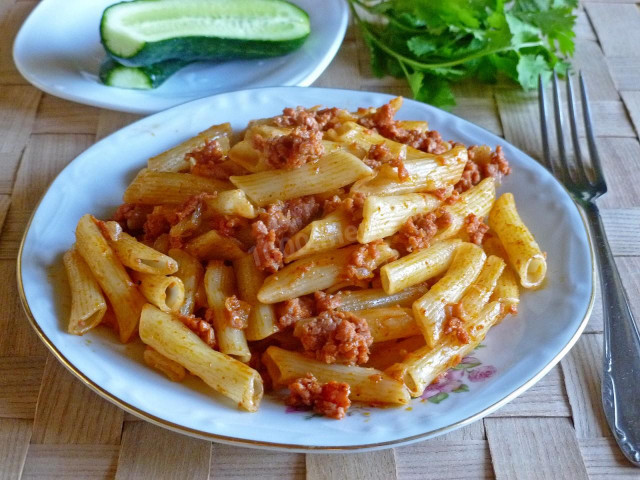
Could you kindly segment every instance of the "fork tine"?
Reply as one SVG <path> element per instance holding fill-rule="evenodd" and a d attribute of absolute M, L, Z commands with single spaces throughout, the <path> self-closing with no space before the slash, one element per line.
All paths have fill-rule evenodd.
<path fill-rule="evenodd" d="M 586 86 L 582 72 L 580 72 L 579 75 L 581 95 L 581 99 L 583 108 L 583 115 L 589 152 L 595 176 L 595 184 L 604 185 L 604 179 L 601 161 L 597 150 L 592 123 L 591 114 Z"/>
<path fill-rule="evenodd" d="M 544 85 L 542 75 L 539 75 L 538 82 L 538 88 L 539 110 L 541 133 L 543 148 L 543 165 L 551 172 L 553 172 L 550 151 L 548 133 L 547 118 L 546 99 Z"/>
<path fill-rule="evenodd" d="M 586 174 L 585 164 L 582 158 L 578 134 L 576 117 L 575 106 L 571 76 L 567 73 L 567 81 L 566 85 L 568 106 L 572 141 L 574 152 L 574 156 L 576 160 L 577 166 L 578 182 L 588 182 L 588 178 Z"/>
<path fill-rule="evenodd" d="M 556 133 L 558 148 L 558 152 L 561 168 L 562 176 L 561 181 L 566 184 L 567 182 L 571 181 L 571 178 L 568 167 L 563 132 L 563 124 L 562 107 L 558 81 L 557 73 L 554 69 L 553 76 L 554 110 Z"/>

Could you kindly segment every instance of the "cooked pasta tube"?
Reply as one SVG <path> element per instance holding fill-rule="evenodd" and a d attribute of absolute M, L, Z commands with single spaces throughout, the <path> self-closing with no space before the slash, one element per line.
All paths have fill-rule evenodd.
<path fill-rule="evenodd" d="M 178 270 L 178 264 L 174 259 L 138 241 L 133 237 L 122 230 L 121 226 L 117 222 L 111 221 L 97 223 L 109 244 L 122 263 L 124 265 L 132 270 L 144 273 L 160 275 L 166 275 L 174 273 Z"/>
<path fill-rule="evenodd" d="M 348 185 L 361 178 L 371 175 L 373 171 L 359 159 L 353 155 L 343 150 L 338 150 L 322 156 L 317 162 L 305 164 L 293 170 L 269 170 L 248 175 L 230 177 L 231 182 L 238 188 L 242 189 L 252 201 L 260 207 L 279 200 L 286 200 L 302 196 L 315 194 L 336 189 Z"/>
<path fill-rule="evenodd" d="M 264 281 L 266 275 L 257 268 L 252 255 L 247 254 L 233 261 L 233 266 L 237 282 L 237 286 L 240 299 L 251 304 L 251 309 L 248 320 L 248 325 L 245 331 L 246 339 L 250 341 L 260 340 L 269 336 L 278 331 L 277 321 L 274 306 L 261 303 L 257 298 L 257 294 Z"/>
<path fill-rule="evenodd" d="M 180 364 L 193 374 L 199 377 L 208 385 L 218 392 L 236 402 L 240 408 L 253 412 L 257 410 L 263 394 L 263 384 L 259 373 L 245 364 L 211 348 L 179 320 L 171 315 L 164 312 L 151 305 L 147 305 L 143 308 L 140 320 L 140 336 L 142 341 L 164 356 Z"/>
<path fill-rule="evenodd" d="M 441 201 L 433 195 L 414 193 L 400 195 L 378 196 L 370 196 L 366 198 L 363 208 L 363 219 L 358 228 L 357 237 L 358 242 L 365 243 L 390 236 L 397 232 L 408 219 L 415 215 L 430 212 L 440 205 Z"/>
<path fill-rule="evenodd" d="M 110 247 L 100 231 L 93 216 L 87 214 L 82 217 L 78 223 L 76 230 L 76 249 L 85 261 L 113 308 L 118 324 L 119 335 L 122 342 L 128 342 L 135 334 L 142 307 L 146 302 L 143 296 L 134 285 L 121 262 Z"/>
<path fill-rule="evenodd" d="M 499 321 L 502 315 L 503 307 L 499 302 L 492 302 L 483 308 L 478 317 L 467 324 L 467 329 L 470 336 L 470 343 L 462 344 L 453 338 L 448 338 L 433 347 L 425 346 L 409 354 L 402 362 L 394 364 L 384 371 L 391 377 L 401 379 L 408 388 L 412 397 L 420 396 L 428 385 L 439 375 L 459 363 L 460 360 L 474 350 L 479 343 L 483 340 L 488 330 Z"/>
<path fill-rule="evenodd" d="M 449 214 L 452 221 L 448 226 L 438 232 L 434 237 L 434 241 L 447 239 L 456 236 L 464 226 L 465 218 L 473 213 L 476 217 L 484 218 L 488 215 L 495 199 L 495 181 L 491 176 L 484 179 L 479 183 L 462 194 L 456 203 L 443 207 L 444 211 Z"/>
<path fill-rule="evenodd" d="M 323 218 L 312 222 L 293 236 L 286 244 L 284 250 L 285 254 L 284 261 L 288 263 L 311 254 L 318 253 L 342 247 L 357 242 L 357 226 L 343 209 L 339 209 L 327 215 Z"/>
<path fill-rule="evenodd" d="M 385 265 L 380 269 L 380 276 L 383 288 L 387 294 L 394 294 L 414 285 L 422 283 L 429 279 L 441 274 L 449 268 L 456 249 L 462 242 L 458 239 L 450 239 L 435 243 L 426 249 L 418 250 Z"/>
<path fill-rule="evenodd" d="M 107 304 L 100 288 L 90 269 L 79 253 L 73 247 L 62 256 L 71 292 L 71 307 L 67 331 L 72 334 L 82 335 L 99 324 L 104 316 L 107 309 Z"/>
<path fill-rule="evenodd" d="M 375 145 L 384 144 L 389 150 L 390 154 L 404 160 L 407 155 L 407 146 L 401 143 L 393 141 L 354 122 L 348 121 L 337 128 L 327 131 L 326 136 L 328 139 L 334 141 L 352 149 L 356 149 L 359 156 L 363 157 L 368 153 L 370 148 Z"/>
<path fill-rule="evenodd" d="M 213 193 L 233 189 L 232 185 L 227 182 L 186 173 L 158 172 L 147 169 L 142 169 L 127 188 L 123 196 L 124 202 L 132 204 L 162 205 L 169 204 L 180 204 L 201 193 Z"/>
<path fill-rule="evenodd" d="M 488 302 L 496 287 L 499 278 L 503 272 L 505 265 L 504 260 L 491 254 L 486 260 L 477 278 L 469 287 L 462 297 L 459 303 L 459 312 L 462 316 L 462 320 L 468 321 L 479 314 L 482 309 Z"/>
<path fill-rule="evenodd" d="M 385 371 L 384 370 L 396 363 L 402 362 L 408 354 L 425 346 L 424 337 L 421 334 L 414 336 L 398 340 L 394 340 L 373 344 L 370 350 L 369 360 L 365 366 Z"/>
<path fill-rule="evenodd" d="M 260 302 L 269 304 L 291 299 L 307 294 L 326 289 L 338 283 L 343 279 L 345 268 L 349 263 L 352 255 L 361 246 L 357 245 L 309 256 L 291 263 L 279 271 L 266 278 L 257 296 Z M 377 254 L 375 260 L 377 266 L 397 256 L 397 252 L 385 243 L 381 242 L 375 246 Z"/>
<path fill-rule="evenodd" d="M 413 307 L 414 317 L 424 336 L 428 346 L 433 347 L 441 339 L 446 315 L 445 310 L 446 305 L 458 302 L 467 288 L 476 280 L 486 260 L 486 255 L 480 247 L 470 243 L 463 243 L 457 247 L 450 266 L 445 275 L 433 285 L 429 291 L 422 297 L 414 302 Z"/>
<path fill-rule="evenodd" d="M 509 262 L 519 276 L 521 285 L 526 288 L 531 288 L 540 286 L 546 275 L 547 266 L 546 261 L 546 256 L 541 250 L 535 239 L 518 214 L 513 194 L 506 193 L 497 199 L 489 215 L 489 225 L 497 234 L 508 255 Z"/>
<path fill-rule="evenodd" d="M 338 364 L 328 364 L 311 359 L 299 353 L 286 350 L 271 345 L 264 353 L 262 358 L 275 385 L 280 386 L 286 386 L 298 378 L 303 377 L 308 373 L 312 373 L 322 384 L 330 381 L 345 382 L 350 385 L 350 399 L 357 401 L 399 405 L 408 403 L 410 399 L 409 393 L 403 383 L 394 379 L 375 369 L 355 366 L 349 366 Z"/>
<path fill-rule="evenodd" d="M 395 195 L 418 192 L 425 192 L 447 187 L 458 182 L 461 176 L 468 159 L 467 149 L 461 146 L 457 146 L 439 155 L 429 154 L 424 152 L 408 150 L 406 159 L 403 163 L 410 177 L 404 181 L 400 180 L 396 171 L 388 165 L 383 165 L 376 176 L 357 181 L 351 188 L 351 192 L 362 193 L 368 195 Z"/>
<path fill-rule="evenodd" d="M 136 272 L 132 272 L 131 278 L 139 284 L 139 289 L 142 294 L 147 300 L 147 301 L 163 311 L 173 313 L 178 313 L 184 302 L 185 294 L 185 290 L 184 285 L 181 279 L 175 276 L 168 276 L 151 274 Z"/>
<path fill-rule="evenodd" d="M 179 310 L 180 314 L 187 315 L 193 314 L 196 304 L 196 297 L 198 290 L 201 285 L 204 274 L 204 269 L 198 260 L 184 251 L 179 249 L 171 249 L 168 253 L 177 263 L 178 269 L 175 273 L 175 277 L 179 278 L 182 282 L 184 287 L 184 300 Z"/>
<path fill-rule="evenodd" d="M 483 247 L 487 255 L 494 255 L 503 259 L 506 263 L 505 267 L 497 282 L 489 301 L 501 301 L 505 307 L 513 313 L 517 313 L 517 309 L 520 299 L 520 290 L 518 278 L 512 268 L 508 263 L 508 257 L 499 239 L 493 234 L 485 236 L 483 243 Z"/>
<path fill-rule="evenodd" d="M 412 286 L 393 294 L 388 294 L 382 289 L 345 290 L 338 292 L 341 299 L 340 309 L 353 312 L 367 309 L 392 306 L 410 307 L 414 301 L 420 297 L 429 289 L 426 283 L 416 285 Z"/>
<path fill-rule="evenodd" d="M 204 199 L 208 210 L 223 215 L 237 215 L 246 218 L 254 219 L 257 215 L 254 205 L 248 199 L 243 191 L 239 189 L 220 191 L 215 197 Z"/>
<path fill-rule="evenodd" d="M 251 356 L 243 329 L 235 328 L 230 325 L 225 314 L 225 300 L 234 294 L 235 279 L 233 268 L 225 265 L 220 261 L 213 260 L 207 266 L 204 278 L 204 284 L 209 307 L 213 312 L 213 324 L 220 351 L 227 354 L 235 357 L 244 362 L 248 362 Z"/>
<path fill-rule="evenodd" d="M 221 235 L 215 230 L 211 230 L 188 241 L 185 248 L 188 253 L 201 260 L 216 259 L 228 259 L 232 260 L 241 257 L 246 253 L 241 247 L 239 241 L 234 238 Z"/>
<path fill-rule="evenodd" d="M 150 158 L 148 161 L 148 167 L 150 170 L 166 172 L 179 172 L 189 170 L 190 165 L 189 160 L 189 154 L 204 147 L 207 141 L 217 140 L 223 152 L 228 152 L 230 144 L 231 128 L 230 123 L 224 123 L 219 125 L 215 125 L 178 145 L 160 154 Z"/>
<path fill-rule="evenodd" d="M 186 371 L 184 367 L 178 363 L 166 357 L 147 345 L 146 349 L 143 353 L 143 361 L 149 366 L 163 373 L 171 380 L 175 382 L 180 382 L 186 377 Z"/>
<path fill-rule="evenodd" d="M 394 307 L 383 307 L 377 308 L 361 310 L 354 314 L 363 319 L 367 322 L 374 343 L 395 339 L 408 337 L 422 334 L 416 323 L 410 308 Z M 303 332 L 303 326 L 315 318 L 309 318 L 297 321 L 294 330 L 294 335 L 300 337 Z"/>

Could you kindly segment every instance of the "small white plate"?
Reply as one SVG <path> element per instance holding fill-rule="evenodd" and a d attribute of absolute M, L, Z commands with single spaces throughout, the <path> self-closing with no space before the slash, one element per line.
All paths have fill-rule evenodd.
<path fill-rule="evenodd" d="M 245 60 L 220 63 L 200 62 L 189 65 L 176 73 L 156 90 L 132 90 L 108 87 L 100 83 L 98 76 L 99 67 L 106 54 L 100 42 L 99 25 L 103 10 L 117 0 L 86 0 L 70 3 L 66 0 L 43 0 L 25 21 L 16 38 L 13 51 L 14 61 L 21 74 L 36 87 L 48 93 L 69 100 L 103 108 L 141 114 L 154 113 L 189 101 L 218 93 L 241 89 L 272 86 L 307 86 L 314 82 L 327 67 L 337 52 L 345 34 L 348 20 L 347 2 L 343 0 L 290 0 L 310 14 L 311 34 L 301 48 L 285 56 L 261 60 Z"/>
<path fill-rule="evenodd" d="M 523 293 L 518 317 L 509 317 L 490 331 L 483 345 L 441 384 L 429 387 L 423 399 L 414 399 L 408 408 L 371 409 L 357 406 L 345 420 L 337 421 L 298 412 L 289 412 L 277 398 L 265 397 L 258 413 L 241 412 L 195 378 L 179 385 L 142 364 L 142 344 L 120 345 L 110 332 L 99 327 L 82 338 L 65 333 L 69 300 L 65 277 L 61 267 L 61 254 L 73 244 L 75 224 L 86 211 L 106 219 L 120 203 L 126 186 L 148 158 L 184 140 L 212 124 L 230 121 L 234 129 L 241 129 L 252 119 L 279 114 L 285 106 L 336 106 L 352 109 L 386 103 L 391 97 L 383 94 L 331 89 L 282 87 L 239 91 L 198 100 L 140 120 L 95 144 L 70 163 L 57 177 L 41 201 L 26 232 L 18 259 L 18 279 L 23 303 L 34 328 L 56 357 L 88 386 L 122 408 L 152 422 L 183 433 L 212 440 L 258 447 L 294 450 L 329 449 L 353 450 L 382 448 L 428 438 L 461 427 L 488 414 L 531 387 L 565 355 L 584 329 L 592 306 L 594 290 L 594 266 L 587 230 L 577 207 L 562 186 L 534 160 L 496 136 L 468 122 L 422 103 L 406 100 L 398 118 L 426 120 L 445 137 L 469 144 L 502 145 L 514 169 L 499 190 L 513 192 L 521 215 L 549 256 L 548 278 L 542 290 Z"/>

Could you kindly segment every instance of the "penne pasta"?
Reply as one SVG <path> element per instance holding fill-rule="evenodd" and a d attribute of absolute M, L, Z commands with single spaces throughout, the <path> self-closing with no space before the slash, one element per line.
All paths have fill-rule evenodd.
<path fill-rule="evenodd" d="M 356 401 L 398 405 L 407 404 L 410 398 L 408 391 L 402 382 L 389 377 L 383 373 L 372 368 L 359 367 L 336 364 L 328 364 L 311 359 L 299 353 L 285 350 L 275 346 L 270 346 L 263 355 L 263 361 L 267 368 L 270 376 L 276 386 L 285 386 L 310 372 L 321 382 L 335 381 L 348 383 L 351 389 L 350 398 Z"/>
<path fill-rule="evenodd" d="M 229 297 L 233 295 L 235 281 L 233 268 L 226 266 L 220 261 L 211 261 L 207 266 L 204 278 L 204 284 L 209 307 L 213 312 L 213 324 L 220 351 L 239 359 L 240 361 L 248 362 L 251 356 L 243 329 L 233 328 L 229 323 L 225 315 L 225 300 Z"/>
<path fill-rule="evenodd" d="M 178 269 L 175 273 L 175 277 L 179 278 L 182 281 L 184 289 L 184 300 L 178 312 L 183 315 L 192 315 L 196 306 L 196 298 L 198 290 L 202 285 L 202 281 L 204 274 L 204 269 L 198 260 L 184 251 L 179 249 L 171 249 L 168 253 L 178 263 Z"/>
<path fill-rule="evenodd" d="M 495 182 L 493 178 L 488 177 L 462 194 L 456 203 L 443 207 L 443 211 L 450 216 L 451 222 L 447 227 L 439 231 L 434 238 L 434 241 L 447 239 L 456 236 L 460 231 L 464 225 L 465 218 L 471 214 L 484 219 L 489 213 L 495 199 Z"/>
<path fill-rule="evenodd" d="M 82 335 L 99 324 L 102 320 L 107 310 L 107 305 L 99 286 L 90 269 L 80 254 L 73 247 L 63 255 L 63 261 L 69 283 L 71 294 L 71 307 L 67 330 L 70 334 Z"/>
<path fill-rule="evenodd" d="M 468 159 L 468 154 L 466 148 L 457 146 L 439 155 L 429 154 L 415 150 L 416 154 L 408 151 L 404 166 L 410 177 L 405 181 L 400 181 L 397 172 L 387 165 L 383 165 L 375 176 L 358 181 L 351 187 L 351 192 L 369 195 L 395 195 L 419 192 L 427 192 L 453 185 L 459 181 Z"/>
<path fill-rule="evenodd" d="M 224 181 L 199 176 L 186 173 L 160 172 L 147 169 L 142 169 L 127 188 L 123 196 L 124 202 L 132 204 L 162 205 L 171 204 L 182 204 L 194 196 L 203 193 L 214 193 L 233 189 L 232 185 Z"/>
<path fill-rule="evenodd" d="M 417 350 L 425 346 L 424 337 L 420 334 L 418 335 L 398 340 L 394 340 L 378 343 L 372 345 L 369 360 L 365 366 L 381 370 L 385 370 L 393 364 L 402 362 L 406 358 L 408 354 Z"/>
<path fill-rule="evenodd" d="M 233 265 L 240 299 L 246 301 L 252 305 L 245 334 L 247 340 L 252 341 L 263 339 L 279 331 L 274 306 L 259 302 L 257 294 L 264 281 L 266 275 L 257 268 L 254 262 L 253 256 L 248 254 L 234 260 Z"/>
<path fill-rule="evenodd" d="M 121 263 L 102 235 L 92 216 L 88 214 L 82 217 L 78 223 L 76 230 L 76 249 L 85 261 L 113 308 L 117 320 L 120 339 L 123 343 L 132 339 L 136 332 L 141 309 L 146 302 L 132 281 Z"/>
<path fill-rule="evenodd" d="M 258 293 L 258 299 L 263 303 L 269 304 L 279 302 L 329 288 L 343 280 L 345 268 L 349 263 L 351 257 L 360 246 L 352 246 L 328 252 L 312 255 L 301 259 L 289 264 L 279 271 L 267 277 Z M 378 266 L 397 256 L 397 252 L 386 244 L 382 242 L 375 246 L 376 252 L 375 262 Z"/>
<path fill-rule="evenodd" d="M 221 191 L 214 197 L 205 199 L 205 204 L 208 211 L 223 215 L 237 215 L 241 217 L 252 219 L 257 216 L 256 210 L 254 206 L 249 200 L 244 192 L 239 189 L 233 189 L 231 190 Z"/>
<path fill-rule="evenodd" d="M 384 291 L 389 295 L 394 294 L 414 285 L 420 284 L 431 278 L 438 276 L 449 268 L 455 251 L 462 242 L 458 239 L 451 239 L 435 243 L 426 249 L 418 250 L 385 265 L 380 269 L 380 277 Z"/>
<path fill-rule="evenodd" d="M 179 320 L 151 305 L 146 305 L 142 310 L 140 321 L 140 336 L 143 342 L 151 347 L 165 357 L 181 365 L 193 374 L 201 378 L 205 383 L 218 392 L 232 400 L 241 408 L 253 412 L 257 411 L 263 394 L 263 385 L 262 380 L 258 372 L 241 362 L 211 348 Z"/>
<path fill-rule="evenodd" d="M 460 360 L 474 350 L 479 343 L 483 340 L 489 328 L 500 320 L 503 308 L 499 302 L 492 302 L 484 308 L 476 319 L 469 323 L 467 327 L 470 337 L 470 343 L 462 344 L 452 338 L 448 338 L 441 343 L 433 347 L 425 346 L 409 354 L 402 362 L 394 364 L 384 371 L 391 377 L 401 379 L 408 388 L 412 397 L 417 397 L 421 395 L 426 387 L 442 373 L 458 364 Z"/>
<path fill-rule="evenodd" d="M 327 132 L 327 138 L 348 148 L 360 157 L 366 156 L 370 148 L 376 145 L 383 144 L 388 148 L 391 155 L 398 157 L 404 160 L 407 155 L 407 146 L 384 137 L 354 122 L 349 121 L 344 123 L 336 129 Z"/>
<path fill-rule="evenodd" d="M 427 194 L 410 193 L 401 195 L 377 196 L 373 195 L 366 198 L 363 208 L 363 219 L 358 228 L 357 239 L 359 243 L 366 243 L 392 235 L 398 231 L 406 221 L 414 215 L 428 213 L 440 205 L 441 201 L 434 196 Z"/>
<path fill-rule="evenodd" d="M 340 309 L 353 312 L 367 309 L 392 306 L 410 307 L 414 301 L 420 297 L 429 289 L 426 283 L 416 285 L 412 286 L 393 294 L 388 294 L 382 289 L 345 290 L 338 292 L 341 299 Z"/>
<path fill-rule="evenodd" d="M 357 180 L 372 174 L 372 170 L 356 157 L 345 151 L 339 150 L 325 155 L 314 163 L 308 163 L 292 170 L 270 170 L 242 176 L 234 176 L 230 177 L 231 182 L 238 188 L 242 189 L 251 200 L 259 206 L 263 206 L 278 200 L 286 200 L 302 196 L 315 194 L 339 188 L 350 184 Z"/>
<path fill-rule="evenodd" d="M 188 241 L 185 248 L 188 253 L 200 260 L 219 259 L 227 259 L 231 260 L 239 258 L 247 253 L 242 248 L 240 242 L 234 238 L 221 235 L 215 229 L 194 238 Z"/>
<path fill-rule="evenodd" d="M 292 237 L 286 244 L 284 250 L 285 254 L 284 261 L 287 263 L 312 254 L 323 252 L 345 246 L 356 242 L 357 231 L 357 227 L 344 210 L 340 209 L 327 215 L 323 218 L 312 222 Z"/>
<path fill-rule="evenodd" d="M 432 347 L 437 344 L 443 334 L 444 324 L 446 318 L 445 309 L 446 305 L 458 302 L 466 290 L 478 276 L 486 260 L 486 255 L 480 247 L 469 243 L 463 243 L 457 247 L 450 266 L 445 275 L 437 282 L 431 288 L 424 296 L 414 302 L 413 307 L 414 317 L 424 336 L 428 346 Z"/>
<path fill-rule="evenodd" d="M 517 211 L 514 198 L 511 193 L 504 193 L 495 203 L 489 215 L 489 226 L 495 231 L 507 254 L 510 263 L 519 277 L 521 285 L 526 288 L 533 288 L 541 285 L 546 275 L 547 266 L 545 254 L 541 250 L 533 236 L 522 220 Z"/>
<path fill-rule="evenodd" d="M 186 371 L 184 367 L 178 363 L 162 355 L 151 347 L 147 345 L 146 349 L 143 353 L 143 361 L 149 366 L 163 373 L 171 380 L 175 382 L 180 382 L 186 377 Z"/>
<path fill-rule="evenodd" d="M 164 275 L 175 273 L 178 269 L 178 265 L 176 261 L 170 257 L 136 240 L 135 238 L 123 231 L 119 224 L 113 221 L 107 222 L 97 222 L 103 235 L 123 265 L 135 271 L 149 274 Z"/>
<path fill-rule="evenodd" d="M 160 154 L 150 158 L 148 161 L 148 169 L 163 172 L 181 172 L 190 169 L 189 154 L 192 152 L 202 148 L 206 145 L 207 141 L 218 141 L 222 150 L 226 153 L 229 149 L 230 145 L 231 127 L 229 123 L 222 124 L 213 126 L 180 144 Z"/>
<path fill-rule="evenodd" d="M 482 309 L 488 302 L 496 287 L 499 278 L 504 271 L 505 263 L 501 258 L 491 255 L 487 259 L 475 281 L 469 287 L 460 301 L 459 306 L 459 310 L 462 320 L 468 321 L 479 314 Z"/>
<path fill-rule="evenodd" d="M 140 291 L 147 301 L 163 311 L 173 313 L 178 313 L 184 302 L 185 294 L 185 290 L 184 285 L 180 278 L 172 276 L 167 276 L 136 272 L 131 272 L 132 279 L 138 283 Z"/>

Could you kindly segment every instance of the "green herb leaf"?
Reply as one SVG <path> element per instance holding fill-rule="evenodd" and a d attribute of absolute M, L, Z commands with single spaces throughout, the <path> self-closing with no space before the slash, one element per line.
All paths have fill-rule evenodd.
<path fill-rule="evenodd" d="M 546 82 L 551 77 L 551 72 L 545 59 L 540 55 L 523 55 L 517 65 L 518 81 L 525 89 L 532 89 L 536 88 L 538 82 L 538 78 L 541 74 Z"/>
<path fill-rule="evenodd" d="M 438 394 L 428 398 L 428 401 L 435 404 L 438 404 L 444 400 L 448 398 L 449 395 L 446 393 L 438 393 Z"/>

